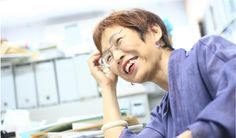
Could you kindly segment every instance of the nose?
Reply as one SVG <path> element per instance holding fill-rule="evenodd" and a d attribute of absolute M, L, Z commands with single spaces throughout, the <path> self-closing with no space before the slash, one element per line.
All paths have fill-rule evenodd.
<path fill-rule="evenodd" d="M 125 55 L 124 54 L 121 50 L 114 50 L 113 53 L 113 57 L 117 64 L 120 64 Z"/>

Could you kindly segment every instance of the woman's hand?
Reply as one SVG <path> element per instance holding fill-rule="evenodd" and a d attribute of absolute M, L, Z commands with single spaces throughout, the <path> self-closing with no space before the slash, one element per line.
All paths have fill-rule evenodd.
<path fill-rule="evenodd" d="M 117 75 L 116 75 L 110 71 L 109 73 L 105 75 L 102 70 L 101 67 L 101 65 L 99 63 L 99 59 L 101 58 L 101 54 L 98 52 L 96 52 L 92 54 L 88 60 L 88 66 L 89 64 L 90 71 L 92 75 L 100 86 L 101 87 L 111 87 L 115 88 L 116 87 L 117 79 Z"/>
<path fill-rule="evenodd" d="M 190 130 L 187 130 L 185 131 L 176 137 L 177 138 L 192 138 L 192 134 Z"/>

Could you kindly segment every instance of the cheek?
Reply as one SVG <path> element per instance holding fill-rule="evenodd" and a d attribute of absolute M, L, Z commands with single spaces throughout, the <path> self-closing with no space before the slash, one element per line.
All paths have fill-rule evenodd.
<path fill-rule="evenodd" d="M 119 75 L 118 67 L 114 62 L 110 64 L 110 69 L 114 74 Z"/>
<path fill-rule="evenodd" d="M 125 51 L 131 51 L 141 47 L 142 44 L 141 43 L 134 40 L 130 40 L 130 41 L 123 42 L 121 46 L 121 49 Z"/>

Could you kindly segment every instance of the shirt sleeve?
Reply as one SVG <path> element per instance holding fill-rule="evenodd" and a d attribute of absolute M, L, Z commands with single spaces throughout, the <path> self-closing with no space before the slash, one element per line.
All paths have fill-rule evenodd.
<path fill-rule="evenodd" d="M 203 47 L 198 48 L 204 50 L 198 50 L 199 55 L 198 62 L 201 73 L 204 81 L 211 97 L 212 97 L 212 101 L 201 111 L 197 118 L 196 122 L 188 126 L 192 133 L 193 138 L 205 137 L 210 138 L 220 138 L 225 137 L 234 138 L 236 129 L 235 127 L 236 121 L 235 123 L 236 113 L 235 109 L 236 105 L 236 45 L 220 37 L 216 36 L 205 38 L 200 42 Z"/>
<path fill-rule="evenodd" d="M 168 94 L 167 94 L 163 96 L 161 104 L 154 109 L 151 113 L 151 120 L 141 132 L 137 134 L 138 133 L 133 133 L 132 131 L 125 127 L 120 136 L 120 138 L 164 138 L 164 129 L 163 129 L 165 124 L 163 123 L 166 121 L 163 121 L 166 116 L 168 109 L 167 111 L 168 105 Z"/>

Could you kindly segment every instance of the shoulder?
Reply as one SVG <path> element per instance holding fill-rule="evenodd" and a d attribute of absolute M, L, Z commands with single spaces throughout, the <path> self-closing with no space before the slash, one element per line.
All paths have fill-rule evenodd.
<path fill-rule="evenodd" d="M 198 41 L 200 42 L 207 45 L 208 44 L 215 43 L 213 42 L 218 42 L 224 40 L 222 41 L 226 40 L 222 37 L 217 35 L 208 35 L 203 37 Z"/>
<path fill-rule="evenodd" d="M 236 45 L 233 43 L 220 36 L 212 35 L 210 36 L 206 36 L 200 39 L 199 41 L 199 45 L 198 52 L 202 52 L 207 55 L 213 55 L 223 60 L 231 59 L 235 57 L 236 55 Z"/>
<path fill-rule="evenodd" d="M 195 44 L 191 50 L 195 53 L 200 56 L 201 55 L 203 56 L 204 54 L 207 58 L 207 56 L 214 55 L 220 58 L 231 57 L 231 59 L 234 54 L 235 56 L 236 46 L 234 43 L 233 43 L 220 36 L 214 35 L 208 35 L 210 36 L 205 36 L 198 40 Z"/>
<path fill-rule="evenodd" d="M 208 50 L 212 50 L 210 51 L 215 52 L 222 49 L 233 49 L 231 48 L 235 49 L 236 48 L 234 43 L 231 42 L 220 36 L 214 35 L 207 35 L 209 36 L 205 36 L 200 39 L 197 43 L 198 43 L 198 45 L 202 46 L 203 49 Z"/>

